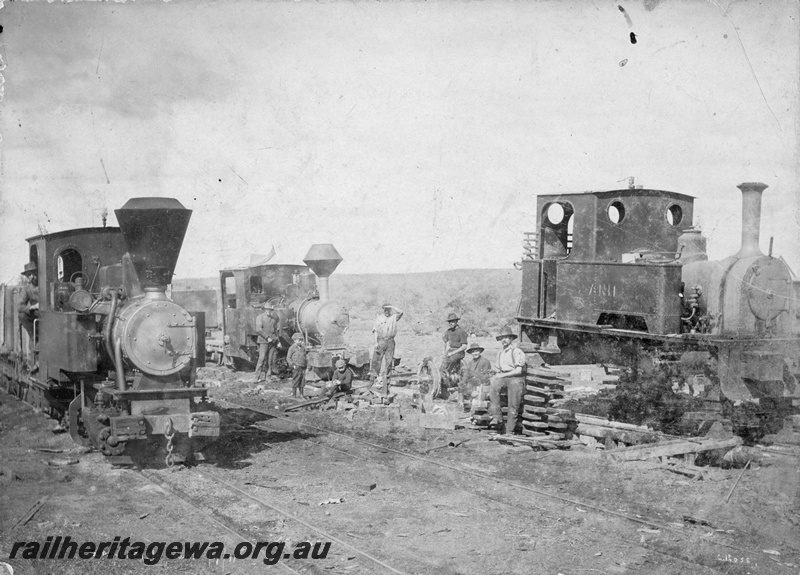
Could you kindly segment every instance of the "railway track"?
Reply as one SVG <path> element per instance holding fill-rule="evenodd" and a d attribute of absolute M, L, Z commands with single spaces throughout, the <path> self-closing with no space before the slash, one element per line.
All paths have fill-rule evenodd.
<path fill-rule="evenodd" d="M 282 509 L 278 506 L 262 497 L 257 496 L 209 471 L 196 468 L 190 472 L 196 477 L 204 481 L 193 484 L 192 491 L 201 491 L 202 495 L 193 495 L 183 486 L 178 486 L 167 477 L 147 470 L 130 470 L 146 481 L 163 489 L 171 495 L 206 516 L 214 523 L 242 542 L 248 543 L 255 549 L 261 539 L 253 537 L 253 526 L 225 515 L 220 509 L 209 504 L 208 499 L 220 498 L 219 490 L 223 489 L 233 496 L 247 502 L 252 502 L 276 516 L 289 520 L 328 541 L 334 542 L 350 553 L 356 554 L 367 564 L 373 573 L 392 573 L 396 575 L 407 575 L 402 571 L 397 569 L 366 551 L 333 535 L 322 528 L 312 524 Z M 285 572 L 298 574 L 303 573 L 325 573 L 329 572 L 307 561 L 295 559 L 286 553 L 274 564 Z M 253 557 L 252 550 L 247 559 L 260 570 L 264 555 Z M 230 505 L 230 496 L 226 502 Z M 236 557 L 225 557 L 230 560 Z"/>
<path fill-rule="evenodd" d="M 662 520 L 627 514 L 600 506 L 585 500 L 560 495 L 543 489 L 493 476 L 489 474 L 398 449 L 294 419 L 266 410 L 225 401 L 217 400 L 219 404 L 231 408 L 247 410 L 270 417 L 269 421 L 257 424 L 260 429 L 273 429 L 277 432 L 286 433 L 285 425 L 289 424 L 301 429 L 313 430 L 316 434 L 313 438 L 302 436 L 303 440 L 355 459 L 397 468 L 400 458 L 411 460 L 414 465 L 404 467 L 405 471 L 412 469 L 415 476 L 424 481 L 445 471 L 445 481 L 451 481 L 454 476 L 476 478 L 495 485 L 491 493 L 486 489 L 475 489 L 469 482 L 459 481 L 458 488 L 485 501 L 491 501 L 524 516 L 545 517 L 552 522 L 582 518 L 581 514 L 589 513 L 636 527 L 636 531 L 628 530 L 626 534 L 635 536 L 641 532 L 648 534 L 649 544 L 638 542 L 633 546 L 667 560 L 676 562 L 676 566 L 705 570 L 709 572 L 730 572 L 727 566 L 712 563 L 707 557 L 736 556 L 758 557 L 762 573 L 781 572 L 779 565 L 762 553 L 735 543 L 703 540 L 700 536 L 671 526 Z M 691 557 L 683 556 L 674 550 L 677 539 L 694 550 Z M 535 496 L 539 506 L 526 502 L 523 509 L 519 509 L 519 492 Z M 346 448 L 331 443 L 331 438 L 342 438 L 349 443 Z M 595 542 L 602 547 L 605 542 L 601 537 Z M 549 505 L 541 506 L 542 501 L 549 501 Z M 651 539 L 656 532 L 659 536 Z"/>

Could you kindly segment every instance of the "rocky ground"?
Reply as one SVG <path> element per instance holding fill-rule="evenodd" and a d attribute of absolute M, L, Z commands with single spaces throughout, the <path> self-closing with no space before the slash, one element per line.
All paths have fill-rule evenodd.
<path fill-rule="evenodd" d="M 761 464 L 742 469 L 707 468 L 702 481 L 671 473 L 656 462 L 616 462 L 594 446 L 546 452 L 489 441 L 486 431 L 426 429 L 403 387 L 394 389 L 397 407 L 366 407 L 350 415 L 342 411 L 300 411 L 284 416 L 281 408 L 293 404 L 288 380 L 274 380 L 257 388 L 248 374 L 211 366 L 200 373 L 223 416 L 223 437 L 205 452 L 208 460 L 194 468 L 162 469 L 159 461 L 143 476 L 135 470 L 111 467 L 100 454 L 75 447 L 66 433 L 53 433 L 54 422 L 6 394 L 0 395 L 0 559 L 19 573 L 258 573 L 271 570 L 310 573 L 424 573 L 453 574 L 562 573 L 800 573 L 800 469 L 797 451 L 765 454 Z M 15 542 L 46 542 L 48 536 L 69 536 L 75 541 L 113 541 L 115 536 L 145 543 L 177 541 L 221 541 L 229 552 L 240 542 L 332 543 L 324 559 L 287 559 L 270 566 L 260 559 L 165 559 L 149 566 L 140 559 L 44 559 L 8 558 Z M 274 416 L 232 408 L 225 401 L 251 406 Z M 440 407 L 457 417 L 454 405 Z M 242 491 L 223 488 L 220 479 Z"/>
<path fill-rule="evenodd" d="M 269 571 L 303 573 L 511 574 L 662 573 L 800 573 L 800 448 L 786 448 L 783 453 L 765 452 L 760 464 L 743 469 L 707 467 L 701 480 L 670 472 L 657 461 L 619 462 L 608 456 L 600 444 L 546 452 L 489 440 L 488 432 L 469 428 L 455 404 L 439 402 L 436 407 L 456 429 L 434 429 L 413 403 L 409 387 L 392 387 L 392 406 L 367 405 L 354 411 L 322 410 L 283 412 L 298 401 L 290 396 L 291 381 L 275 379 L 255 386 L 252 374 L 211 365 L 197 373 L 222 417 L 222 437 L 204 452 L 206 461 L 196 466 L 166 469 L 160 459 L 144 470 L 112 467 L 102 455 L 73 445 L 67 433 L 54 433 L 55 422 L 0 391 L 0 562 L 0 573 L 135 573 L 245 574 Z M 60 536 L 80 542 L 138 542 L 157 555 L 159 542 L 218 542 L 225 547 L 221 557 L 179 558 L 145 562 L 143 558 L 55 559 L 32 557 L 34 541 L 42 546 Z M 398 335 L 399 369 L 414 372 L 423 358 L 441 353 L 440 331 L 416 334 L 408 323 Z M 586 394 L 601 386 L 589 367 L 572 374 L 573 387 Z M 354 324 L 347 336 L 353 345 L 370 345 L 369 321 Z M 264 543 L 259 558 L 234 558 L 236 545 Z M 299 542 L 319 543 L 317 559 L 292 557 Z M 491 357 L 499 346 L 490 335 L 474 337 Z"/>

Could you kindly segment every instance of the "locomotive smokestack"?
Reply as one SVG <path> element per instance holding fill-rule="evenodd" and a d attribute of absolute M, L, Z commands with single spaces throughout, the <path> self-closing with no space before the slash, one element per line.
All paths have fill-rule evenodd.
<path fill-rule="evenodd" d="M 320 301 L 324 301 L 329 299 L 329 287 L 328 278 L 338 266 L 343 259 L 332 244 L 313 244 L 303 260 L 316 275 Z"/>
<path fill-rule="evenodd" d="M 185 208 L 178 200 L 172 198 L 143 197 L 130 199 L 122 208 L 114 211 L 138 277 L 144 287 L 158 287 L 162 292 L 171 281 L 192 211 Z"/>
<path fill-rule="evenodd" d="M 737 255 L 739 258 L 763 255 L 759 247 L 760 222 L 761 210 L 762 193 L 768 186 L 765 184 L 757 182 L 746 182 L 736 186 L 742 191 L 742 244 L 739 252 Z"/>

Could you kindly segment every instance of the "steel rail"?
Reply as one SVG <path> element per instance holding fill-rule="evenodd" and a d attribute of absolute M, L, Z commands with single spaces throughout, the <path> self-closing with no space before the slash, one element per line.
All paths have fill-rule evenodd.
<path fill-rule="evenodd" d="M 287 416 L 255 407 L 247 406 L 216 398 L 215 402 L 235 408 L 243 409 L 266 415 L 275 419 L 288 422 L 332 435 L 343 437 L 355 442 L 364 444 L 378 450 L 391 452 L 406 457 L 461 473 L 492 481 L 566 503 L 587 508 L 601 514 L 610 515 L 635 523 L 657 529 L 662 529 L 673 534 L 685 537 L 690 537 L 690 535 L 678 529 L 643 518 L 636 517 L 582 501 L 539 490 L 517 482 L 495 477 L 490 475 L 464 468 L 459 467 L 411 453 L 375 443 L 344 433 L 324 428 L 308 423 L 295 420 Z M 727 548 L 754 556 L 762 556 L 761 552 L 724 542 L 709 542 L 708 544 Z"/>
<path fill-rule="evenodd" d="M 194 509 L 200 512 L 210 519 L 216 524 L 243 541 L 246 541 L 252 544 L 257 542 L 251 539 L 246 535 L 227 525 L 213 514 L 196 503 L 188 496 L 184 494 L 179 490 L 154 474 L 140 469 L 136 469 L 131 471 L 149 481 L 150 483 L 166 490 L 172 495 Z M 301 575 L 300 572 L 292 568 L 283 561 L 277 563 L 290 572 L 296 575 Z"/>
<path fill-rule="evenodd" d="M 394 568 L 377 558 L 332 535 L 324 530 L 309 523 L 279 508 L 268 502 L 245 491 L 214 474 L 205 470 L 195 469 L 196 472 L 215 481 L 229 490 L 234 492 L 270 509 L 275 512 L 288 518 L 351 550 L 366 558 L 387 570 L 398 575 L 407 575 L 404 573 Z"/>

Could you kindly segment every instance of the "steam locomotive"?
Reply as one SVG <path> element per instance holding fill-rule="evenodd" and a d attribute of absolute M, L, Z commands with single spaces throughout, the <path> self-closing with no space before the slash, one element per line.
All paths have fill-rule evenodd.
<path fill-rule="evenodd" d="M 29 269 L 38 271 L 38 313 L 28 334 L 17 312 L 23 288 L 2 285 L 3 329 L 0 350 L 0 368 L 6 389 L 65 423 L 75 443 L 90 444 L 108 456 L 147 461 L 160 452 L 167 466 L 188 459 L 219 435 L 219 414 L 205 406 L 206 389 L 196 385 L 195 370 L 205 364 L 203 314 L 192 314 L 166 296 L 192 212 L 172 198 L 133 198 L 115 212 L 120 228 L 102 227 L 75 229 L 29 238 Z"/>
<path fill-rule="evenodd" d="M 767 256 L 760 251 L 759 238 L 761 204 L 765 183 L 744 183 L 739 186 L 743 200 L 742 245 L 738 252 L 720 261 L 708 261 L 705 237 L 692 224 L 694 200 L 690 195 L 631 186 L 627 189 L 537 196 L 537 231 L 526 235 L 522 263 L 522 287 L 518 315 L 522 343 L 548 355 L 548 362 L 556 365 L 598 363 L 629 365 L 638 358 L 683 358 L 690 354 L 705 354 L 716 386 L 705 398 L 713 412 L 713 401 L 757 405 L 767 410 L 795 410 L 800 403 L 800 343 L 797 302 L 790 269 L 781 258 L 772 256 L 772 240 Z"/>
<path fill-rule="evenodd" d="M 232 361 L 235 368 L 242 369 L 255 364 L 258 356 L 257 333 L 255 327 L 256 318 L 266 306 L 272 307 L 278 318 L 278 330 L 283 356 L 291 343 L 292 333 L 299 332 L 304 338 L 308 364 L 319 379 L 329 379 L 334 361 L 342 358 L 350 365 L 358 376 L 365 376 L 369 368 L 370 354 L 366 348 L 354 348 L 346 344 L 344 335 L 349 327 L 349 313 L 343 305 L 329 297 L 329 277 L 343 259 L 332 244 L 316 244 L 311 246 L 303 261 L 306 265 L 267 264 L 229 268 L 220 271 L 220 290 L 223 312 L 224 354 Z"/>

